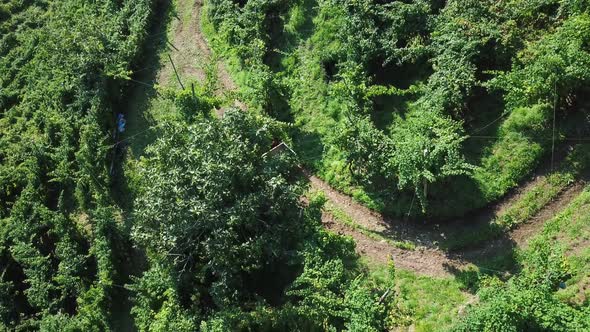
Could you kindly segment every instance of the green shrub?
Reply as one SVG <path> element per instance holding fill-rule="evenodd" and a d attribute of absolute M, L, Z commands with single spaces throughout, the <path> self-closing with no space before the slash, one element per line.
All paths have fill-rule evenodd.
<path fill-rule="evenodd" d="M 590 327 L 590 321 L 585 311 L 571 307 L 559 301 L 555 296 L 558 284 L 566 278 L 568 273 L 562 252 L 554 244 L 544 241 L 538 241 L 531 244 L 525 254 L 523 270 L 518 274 L 505 283 L 493 277 L 483 281 L 481 290 L 477 293 L 481 301 L 469 310 L 467 315 L 459 325 L 454 328 L 455 331 L 507 331 L 540 330 L 562 331 L 583 330 Z"/>

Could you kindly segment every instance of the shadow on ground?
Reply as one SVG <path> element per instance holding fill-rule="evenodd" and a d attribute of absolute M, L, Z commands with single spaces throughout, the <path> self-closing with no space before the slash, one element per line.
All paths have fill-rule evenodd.
<path fill-rule="evenodd" d="M 126 155 L 132 158 L 138 158 L 145 153 L 146 147 L 154 141 L 158 135 L 157 128 L 153 128 L 154 122 L 147 111 L 151 101 L 157 94 L 155 86 L 157 74 L 160 69 L 160 55 L 167 46 L 168 39 L 167 32 L 167 27 L 170 21 L 173 8 L 171 0 L 159 1 L 154 11 L 155 15 L 142 50 L 137 54 L 141 54 L 132 68 L 133 73 L 122 89 L 123 91 L 120 99 L 114 106 L 115 114 L 123 114 L 126 119 L 126 130 L 121 136 L 113 154 L 113 182 L 112 194 L 118 205 L 124 210 L 132 210 L 132 200 L 130 193 L 128 178 L 125 174 L 125 168 L 123 164 Z"/>
<path fill-rule="evenodd" d="M 121 83 L 121 97 L 113 103 L 114 115 L 123 114 L 127 121 L 125 133 L 119 138 L 118 143 L 111 153 L 113 168 L 111 194 L 115 203 L 122 209 L 125 231 L 121 234 L 130 234 L 131 225 L 131 218 L 125 213 L 133 208 L 133 195 L 123 163 L 126 158 L 130 156 L 136 158 L 144 154 L 146 147 L 154 141 L 157 136 L 156 130 L 149 129 L 154 123 L 146 111 L 149 107 L 150 100 L 156 96 L 157 92 L 154 86 L 160 66 L 159 56 L 167 45 L 167 29 L 170 19 L 170 13 L 173 9 L 171 0 L 163 0 L 158 2 L 154 11 L 155 15 L 143 48 L 131 69 L 133 73 L 130 80 Z M 137 331 L 131 312 L 132 304 L 130 299 L 131 293 L 123 286 L 130 282 L 132 276 L 140 276 L 146 265 L 146 258 L 141 250 L 133 248 L 130 238 L 126 237 L 116 242 L 124 244 L 122 250 L 114 254 L 117 261 L 115 283 L 112 293 L 111 323 L 114 330 L 119 331 Z"/>

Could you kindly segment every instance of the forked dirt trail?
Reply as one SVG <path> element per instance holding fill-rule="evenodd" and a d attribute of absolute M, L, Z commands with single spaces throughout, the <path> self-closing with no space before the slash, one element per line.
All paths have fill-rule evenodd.
<path fill-rule="evenodd" d="M 389 239 L 411 242 L 416 245 L 416 249 L 410 250 L 399 248 L 384 240 L 378 240 L 365 234 L 360 230 L 341 223 L 329 213 L 324 213 L 322 220 L 326 228 L 334 232 L 351 236 L 357 244 L 357 252 L 376 262 L 385 263 L 392 258 L 398 267 L 410 270 L 420 274 L 436 277 L 451 276 L 453 270 L 464 268 L 469 262 L 496 255 L 500 248 L 523 247 L 533 234 L 537 233 L 545 221 L 551 218 L 562 209 L 583 190 L 583 185 L 579 183 L 567 188 L 525 224 L 507 234 L 506 238 L 492 240 L 482 244 L 480 248 L 473 248 L 450 254 L 440 249 L 437 244 L 445 236 L 445 232 L 452 232 L 452 227 L 425 227 L 399 220 L 390 220 L 356 202 L 352 198 L 337 191 L 315 176 L 309 175 L 311 189 L 323 192 L 331 204 L 344 213 L 364 229 Z M 177 10 L 184 16 L 175 18 L 172 24 L 173 37 L 170 41 L 171 47 L 171 56 L 181 79 L 197 79 L 204 82 L 206 75 L 206 65 L 215 59 L 201 29 L 201 18 L 203 7 L 203 0 L 177 0 Z M 238 89 L 221 60 L 215 63 L 220 94 Z M 171 82 L 176 79 L 173 66 L 166 61 L 158 76 L 158 82 Z M 510 195 L 496 206 L 497 213 L 518 199 L 519 193 Z M 523 191 L 535 185 L 538 178 L 522 186 Z M 244 111 L 246 107 L 236 101 Z"/>
<path fill-rule="evenodd" d="M 525 223 L 507 233 L 506 237 L 489 240 L 474 248 L 470 248 L 451 253 L 446 252 L 439 248 L 437 244 L 444 237 L 444 233 L 452 230 L 447 227 L 422 227 L 412 223 L 400 220 L 390 220 L 356 202 L 350 197 L 335 190 L 315 176 L 310 176 L 311 185 L 312 189 L 322 191 L 330 202 L 364 229 L 394 240 L 407 241 L 416 244 L 417 248 L 413 251 L 399 248 L 385 241 L 380 241 L 367 235 L 360 230 L 338 222 L 330 213 L 324 213 L 323 224 L 329 229 L 337 233 L 352 236 L 357 244 L 357 250 L 360 254 L 368 257 L 374 261 L 384 263 L 391 259 L 401 268 L 412 270 L 417 273 L 437 277 L 443 277 L 451 275 L 453 271 L 463 268 L 470 263 L 480 261 L 491 258 L 514 247 L 525 247 L 534 234 L 538 233 L 543 226 L 544 222 L 550 219 L 567 206 L 584 188 L 583 183 L 577 183 L 566 188 L 560 194 Z M 515 193 L 499 203 L 495 210 L 500 211 L 520 198 L 521 193 Z M 523 186 L 524 189 L 532 187 L 542 178 L 536 178 Z"/>

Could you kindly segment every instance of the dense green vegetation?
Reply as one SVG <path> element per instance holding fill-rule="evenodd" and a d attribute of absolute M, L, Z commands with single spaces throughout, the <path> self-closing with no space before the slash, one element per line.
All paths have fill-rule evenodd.
<path fill-rule="evenodd" d="M 208 14 L 211 36 L 219 51 L 232 58 L 236 76 L 243 86 L 243 96 L 253 107 L 282 120 L 292 121 L 297 125 L 293 135 L 299 151 L 314 170 L 334 186 L 373 208 L 392 215 L 423 214 L 439 217 L 460 215 L 498 199 L 524 179 L 552 149 L 551 125 L 554 107 L 558 118 L 557 138 L 579 135 L 584 126 L 574 129 L 566 123 L 585 118 L 577 111 L 587 102 L 588 64 L 588 4 L 578 1 L 448 1 L 365 1 L 248 1 L 242 6 L 229 0 L 209 1 Z"/>
<path fill-rule="evenodd" d="M 136 207 L 133 237 L 147 252 L 150 267 L 132 286 L 136 304 L 133 310 L 139 330 L 193 330 L 198 329 L 220 331 L 239 329 L 262 330 L 321 330 L 328 328 L 363 330 L 382 330 L 387 316 L 387 304 L 378 305 L 375 297 L 386 290 L 387 282 L 371 290 L 365 287 L 352 242 L 323 230 L 319 221 L 320 206 L 313 202 L 305 209 L 298 200 L 302 192 L 298 184 L 301 174 L 291 154 L 265 155 L 271 148 L 273 140 L 281 136 L 281 128 L 275 123 L 245 115 L 238 110 L 226 114 L 222 121 L 201 119 L 190 125 L 169 125 L 163 138 L 149 148 L 148 155 L 139 167 L 141 182 Z"/>
<path fill-rule="evenodd" d="M 481 281 L 481 288 L 478 293 L 481 303 L 470 311 L 462 323 L 455 327 L 455 331 L 582 331 L 590 328 L 589 307 L 575 308 L 561 301 L 555 294 L 560 285 L 567 277 L 568 272 L 565 258 L 559 250 L 555 250 L 542 238 L 534 242 L 525 254 L 523 270 L 516 276 L 504 283 L 495 278 L 487 278 Z"/>
<path fill-rule="evenodd" d="M 229 59 L 234 76 L 242 86 L 241 95 L 254 110 L 294 125 L 291 131 L 296 150 L 310 168 L 332 185 L 374 209 L 393 216 L 412 215 L 439 218 L 458 216 L 496 201 L 527 178 L 543 161 L 553 157 L 555 148 L 587 136 L 588 86 L 590 71 L 588 3 L 581 1 L 346 1 L 247 1 L 213 0 L 208 2 L 207 29 L 214 47 Z M 481 304 L 457 326 L 457 330 L 587 330 L 586 310 L 568 306 L 554 295 L 557 283 L 568 278 L 568 271 L 558 264 L 543 262 L 547 257 L 564 257 L 558 252 L 551 252 L 547 245 L 537 244 L 519 259 L 523 271 L 505 283 L 497 279 L 479 280 Z M 461 248 L 500 235 L 532 217 L 584 172 L 588 153 L 584 146 L 578 146 L 556 172 L 540 181 L 479 234 L 453 235 L 443 246 Z M 372 234 L 357 224 L 352 227 L 378 240 L 381 235 Z M 343 223 L 353 224 L 336 210 L 331 210 Z"/>
<path fill-rule="evenodd" d="M 119 212 L 110 196 L 109 156 L 110 134 L 118 102 L 125 88 L 124 79 L 138 55 L 149 25 L 153 6 L 152 1 L 113 1 L 89 2 L 76 0 L 56 1 L 28 1 L 14 0 L 0 4 L 0 180 L 0 280 L 2 291 L 0 298 L 0 314 L 2 325 L 7 329 L 34 330 L 106 330 L 110 325 L 110 311 L 115 282 L 122 280 L 116 267 L 130 247 L 123 233 Z"/>
<path fill-rule="evenodd" d="M 511 261 L 493 257 L 505 270 L 449 269 L 448 274 L 430 276 L 397 269 L 394 261 L 382 265 L 357 255 L 354 239 L 324 229 L 322 213 L 367 238 L 399 250 L 424 250 L 422 242 L 393 238 L 360 225 L 320 192 L 309 192 L 308 170 L 372 209 L 392 217 L 435 220 L 461 216 L 492 204 L 529 178 L 540 164 L 550 169 L 495 218 L 476 230 L 466 227 L 445 236 L 446 242 L 431 244 L 449 250 L 461 250 L 501 236 L 531 219 L 570 186 L 586 176 L 590 159 L 588 118 L 590 71 L 590 2 L 583 0 L 442 1 L 438 0 L 207 0 L 202 14 L 203 28 L 216 54 L 197 59 L 206 79 L 180 77 L 169 52 L 181 51 L 169 39 L 171 21 L 190 22 L 199 3 L 192 0 L 4 0 L 0 5 L 0 331 L 383 331 L 412 326 L 419 331 L 589 331 L 590 193 L 588 188 L 546 224 L 525 249 L 509 248 Z M 219 90 L 217 55 L 225 58 L 240 90 L 236 94 Z M 184 89 L 154 78 L 168 60 L 173 69 L 165 79 L 186 83 Z M 117 114 L 124 114 L 131 122 L 126 133 L 116 133 Z M 231 106 L 237 99 L 248 104 L 248 113 Z"/>
<path fill-rule="evenodd" d="M 587 188 L 567 209 L 546 224 L 542 232 L 532 240 L 529 247 L 519 255 L 522 271 L 505 283 L 496 278 L 486 278 L 480 281 L 479 295 L 481 303 L 470 309 L 464 321 L 454 329 L 458 331 L 512 331 L 535 330 L 558 331 L 582 331 L 590 328 L 590 308 L 587 304 L 587 275 L 590 253 L 587 247 L 580 246 L 580 241 L 587 241 L 589 228 L 587 212 L 590 194 Z M 575 248 L 585 248 L 582 250 L 575 250 Z"/>
<path fill-rule="evenodd" d="M 322 330 L 327 329 L 383 330 L 388 323 L 392 302 L 375 300 L 388 288 L 388 282 L 369 288 L 351 240 L 325 232 L 319 222 L 320 206 L 312 201 L 309 207 L 301 205 L 302 175 L 291 155 L 265 155 L 277 139 L 286 139 L 282 124 L 230 111 L 221 122 L 210 117 L 210 111 L 220 103 L 200 87 L 197 94 L 185 91 L 163 93 L 178 115 L 159 125 L 163 137 L 147 150 L 147 156 L 128 169 L 124 188 L 116 184 L 110 172 L 111 160 L 116 157 L 111 133 L 119 104 L 131 87 L 126 83 L 146 37 L 155 3 L 141 2 L 86 4 L 75 0 L 62 2 L 14 3 L 2 7 L 3 14 L 2 103 L 2 181 L 0 313 L 3 329 L 32 330 L 108 330 L 122 327 L 118 321 L 127 309 L 116 301 L 131 301 L 135 325 L 140 331 L 258 329 Z M 132 211 L 121 211 L 113 197 L 120 197 L 123 188 L 131 190 L 123 197 L 136 197 Z M 131 245 L 138 246 L 148 256 L 145 264 Z M 137 278 L 128 276 L 136 268 L 145 269 Z"/>

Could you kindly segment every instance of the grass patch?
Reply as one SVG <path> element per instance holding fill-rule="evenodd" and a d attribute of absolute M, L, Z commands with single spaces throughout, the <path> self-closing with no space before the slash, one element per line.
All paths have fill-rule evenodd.
<path fill-rule="evenodd" d="M 462 283 L 452 278 L 433 278 L 425 276 L 419 276 L 409 271 L 396 269 L 395 293 L 397 304 L 396 322 L 400 327 L 413 325 L 417 331 L 436 331 L 447 330 L 456 322 L 459 308 L 467 301 L 467 295 L 462 290 Z M 381 264 L 369 264 L 370 273 L 369 280 L 377 285 L 381 285 L 388 281 L 388 267 Z"/>
<path fill-rule="evenodd" d="M 511 229 L 518 225 L 523 223 L 531 218 L 556 197 L 569 185 L 573 183 L 575 179 L 573 173 L 565 171 L 552 174 L 542 180 L 533 188 L 525 193 L 522 198 L 509 207 L 506 211 L 496 218 L 495 222 L 505 229 Z"/>
<path fill-rule="evenodd" d="M 590 270 L 590 213 L 590 187 L 587 187 L 565 210 L 546 224 L 542 233 L 536 238 L 562 246 L 568 258 L 568 267 L 571 278 L 566 281 L 566 287 L 558 292 L 559 298 L 577 305 L 581 305 L 586 304 L 590 296 L 590 276 L 587 275 Z"/>
<path fill-rule="evenodd" d="M 448 250 L 455 250 L 479 244 L 497 237 L 525 222 L 533 217 L 538 213 L 578 178 L 582 177 L 588 168 L 590 161 L 590 148 L 585 144 L 579 144 L 570 153 L 557 171 L 544 177 L 536 183 L 536 185 L 519 197 L 520 198 L 493 219 L 493 221 L 475 229 L 460 230 L 441 244 L 442 247 Z"/>
<path fill-rule="evenodd" d="M 446 239 L 440 243 L 441 248 L 448 251 L 457 251 L 468 247 L 475 246 L 500 236 L 507 231 L 494 223 L 490 223 L 483 226 L 469 229 L 469 230 L 460 229 L 455 233 L 452 234 Z"/>

